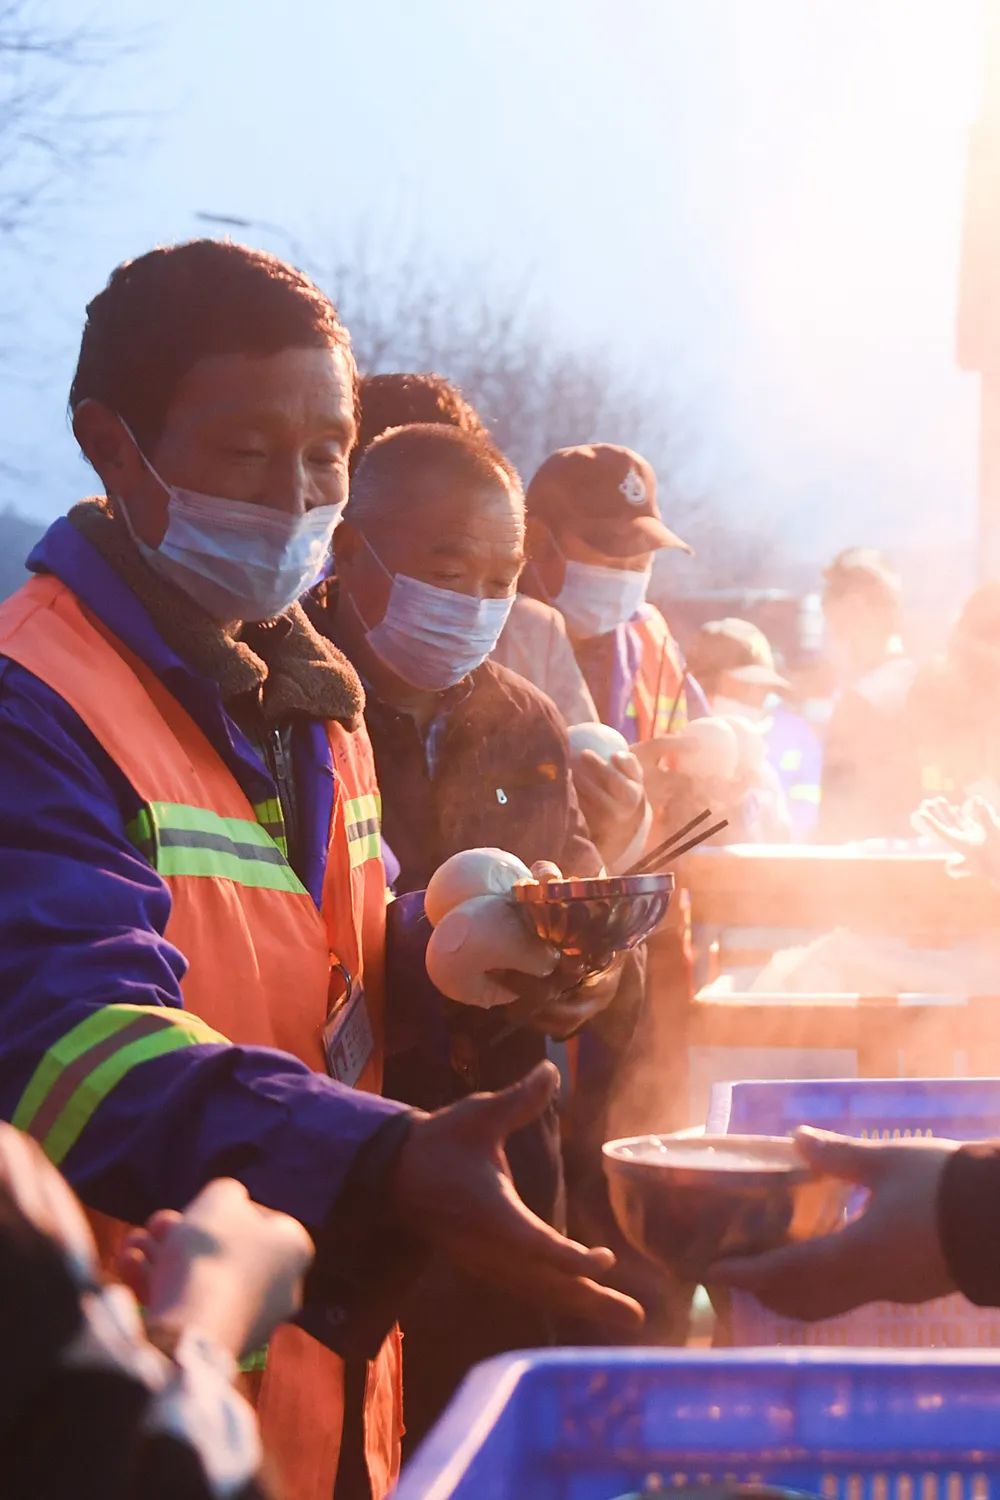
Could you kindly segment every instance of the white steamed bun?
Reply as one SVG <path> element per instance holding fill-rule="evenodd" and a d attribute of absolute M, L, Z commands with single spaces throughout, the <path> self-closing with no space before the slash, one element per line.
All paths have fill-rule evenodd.
<path fill-rule="evenodd" d="M 681 768 L 692 775 L 730 781 L 736 774 L 740 759 L 740 743 L 733 725 L 721 717 L 704 717 L 690 721 L 678 740 L 677 748 L 681 753 Z"/>
<path fill-rule="evenodd" d="M 530 869 L 514 855 L 496 848 L 478 848 L 461 851 L 448 859 L 434 873 L 425 891 L 425 912 L 431 924 L 435 927 L 450 910 L 471 898 L 488 895 L 506 895 L 519 880 L 532 878 Z"/>
<path fill-rule="evenodd" d="M 590 750 L 599 755 L 605 763 L 609 763 L 615 754 L 628 752 L 630 748 L 629 743 L 619 731 L 603 723 L 586 722 L 569 727 L 568 734 L 571 758 L 575 760 L 586 750 Z"/>

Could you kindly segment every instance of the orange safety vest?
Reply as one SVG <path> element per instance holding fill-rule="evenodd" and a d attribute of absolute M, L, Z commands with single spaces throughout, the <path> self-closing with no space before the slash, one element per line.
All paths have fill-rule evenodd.
<path fill-rule="evenodd" d="M 330 1003 L 343 989 L 340 964 L 363 983 L 377 1046 L 357 1086 L 375 1092 L 381 1090 L 385 884 L 378 834 L 371 831 L 378 796 L 373 757 L 366 732 L 329 724 L 336 793 L 321 911 L 286 864 L 278 863 L 272 889 L 201 869 L 196 838 L 185 855 L 182 829 L 242 826 L 245 840 L 266 846 L 273 871 L 276 840 L 263 830 L 276 821 L 273 806 L 254 807 L 205 735 L 153 672 L 85 609 L 69 589 L 52 576 L 35 577 L 0 608 L 0 649 L 52 688 L 78 715 L 145 803 L 143 818 L 156 865 L 170 890 L 172 906 L 165 934 L 190 965 L 181 986 L 185 1009 L 235 1044 L 278 1048 L 325 1073 L 322 1031 Z M 288 1495 L 296 1500 L 331 1500 L 339 1457 L 344 1403 L 344 1365 L 334 1354 L 301 1330 L 286 1324 L 275 1333 L 255 1395 L 264 1445 Z M 400 1338 L 397 1329 L 368 1368 L 365 1405 L 365 1448 L 375 1500 L 387 1494 L 398 1474 L 402 1422 Z M 108 1260 L 123 1228 L 95 1214 L 95 1227 Z M 159 828 L 172 827 L 173 837 L 157 849 Z"/>
<path fill-rule="evenodd" d="M 630 622 L 627 628 L 640 649 L 640 664 L 626 710 L 628 726 L 625 732 L 631 743 L 639 743 L 685 729 L 688 722 L 684 666 L 679 648 L 661 612 L 648 604 L 638 619 Z"/>

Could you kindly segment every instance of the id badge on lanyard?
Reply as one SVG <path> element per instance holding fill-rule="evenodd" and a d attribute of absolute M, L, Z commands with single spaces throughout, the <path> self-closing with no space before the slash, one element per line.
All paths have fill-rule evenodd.
<path fill-rule="evenodd" d="M 374 1052 L 374 1038 L 363 986 L 354 980 L 344 965 L 337 963 L 333 966 L 340 971 L 345 982 L 344 994 L 332 1003 L 323 1030 L 323 1045 L 328 1073 L 335 1080 L 349 1087 L 356 1086 Z"/>

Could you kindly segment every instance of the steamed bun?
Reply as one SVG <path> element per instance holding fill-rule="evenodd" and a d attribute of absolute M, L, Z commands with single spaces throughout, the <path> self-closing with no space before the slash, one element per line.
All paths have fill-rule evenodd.
<path fill-rule="evenodd" d="M 766 747 L 763 731 L 749 719 L 743 716 L 727 715 L 724 721 L 730 725 L 736 735 L 739 753 L 738 774 L 743 777 L 755 777 L 762 771 L 766 757 Z"/>
<path fill-rule="evenodd" d="M 474 897 L 490 895 L 506 895 L 519 880 L 531 878 L 531 871 L 519 858 L 502 850 L 493 848 L 478 848 L 461 851 L 449 858 L 434 873 L 425 891 L 425 912 L 432 926 L 436 926 L 450 910 Z"/>
<path fill-rule="evenodd" d="M 704 717 L 691 721 L 675 742 L 675 751 L 681 769 L 698 777 L 731 780 L 736 774 L 740 759 L 740 743 L 733 725 L 722 717 Z"/>
<path fill-rule="evenodd" d="M 489 971 L 511 969 L 540 977 L 550 974 L 558 964 L 559 954 L 526 928 L 512 902 L 503 895 L 480 895 L 455 906 L 440 920 L 428 942 L 425 959 L 427 974 L 438 990 L 453 1001 L 486 1009 L 509 1003 L 518 997 L 493 977 Z"/>
<path fill-rule="evenodd" d="M 614 755 L 628 752 L 630 748 L 629 743 L 619 731 L 603 723 L 588 722 L 571 726 L 568 731 L 568 736 L 571 758 L 575 760 L 586 750 L 590 750 L 599 755 L 605 763 L 610 762 Z"/>

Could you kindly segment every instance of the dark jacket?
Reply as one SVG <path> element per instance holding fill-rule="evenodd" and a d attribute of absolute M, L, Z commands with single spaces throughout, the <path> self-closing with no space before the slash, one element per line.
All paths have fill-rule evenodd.
<path fill-rule="evenodd" d="M 557 710 L 545 696 L 519 676 L 488 661 L 442 698 L 440 711 L 423 734 L 411 718 L 378 700 L 369 687 L 366 716 L 383 797 L 383 824 L 386 840 L 399 863 L 398 894 L 424 889 L 438 866 L 458 851 L 478 847 L 501 847 L 529 864 L 545 857 L 569 872 L 585 875 L 599 872 L 602 860 L 587 834 L 571 777 L 566 732 Z M 407 1028 L 404 976 L 391 974 L 401 1002 L 390 1016 L 390 1050 L 386 1068 L 386 1088 L 393 1096 L 426 1109 L 437 1108 L 480 1088 L 499 1089 L 521 1078 L 546 1055 L 545 1037 L 523 1027 L 509 1033 L 503 1015 L 432 999 L 445 1028 L 422 1022 Z M 550 1221 L 556 1219 L 562 1190 L 555 1116 L 511 1142 L 511 1166 L 520 1191 L 532 1209 Z"/>
<path fill-rule="evenodd" d="M 397 895 L 422 891 L 441 862 L 465 848 L 499 847 L 519 856 L 528 865 L 545 858 L 577 876 L 598 873 L 603 863 L 588 834 L 572 782 L 565 725 L 552 702 L 525 679 L 489 661 L 441 698 L 439 712 L 424 732 L 409 716 L 380 701 L 367 683 L 366 719 L 382 791 L 384 837 L 400 866 Z M 499 1089 L 521 1078 L 546 1055 L 546 1038 L 524 1027 L 508 1032 L 502 1010 L 489 1013 L 444 1001 L 411 959 L 403 972 L 404 941 L 389 943 L 390 1036 L 384 1085 L 392 1096 L 427 1109 L 440 1107 L 478 1089 Z M 408 1447 L 424 1435 L 472 1364 L 510 1349 L 551 1343 L 558 1334 L 551 1319 L 437 1262 L 428 1269 L 401 1320 L 406 1338 Z M 556 1225 L 564 1220 L 564 1196 L 558 1115 L 552 1105 L 542 1120 L 509 1138 L 506 1154 L 518 1192 L 533 1211 Z M 631 964 L 626 1003 L 636 1004 L 641 990 L 641 968 Z M 407 904 L 397 900 L 389 908 L 390 931 Z"/>
<path fill-rule="evenodd" d="M 465 848 L 497 847 L 519 856 L 528 866 L 540 859 L 554 860 L 567 875 L 597 874 L 603 866 L 579 808 L 571 773 L 566 728 L 553 702 L 526 680 L 489 660 L 441 699 L 440 711 L 423 734 L 411 718 L 380 701 L 368 685 L 366 717 L 383 795 L 383 824 L 386 841 L 400 865 L 397 894 L 422 890 L 442 861 Z M 465 1006 L 443 1006 L 427 981 L 398 969 L 407 948 L 403 942 L 389 944 L 390 1033 L 386 1088 L 395 1097 L 429 1110 L 477 1088 L 501 1088 L 521 1077 L 546 1054 L 544 1037 L 522 1028 L 496 1042 L 496 1033 L 508 1030 L 500 1012 L 479 1012 Z M 584 1040 L 600 1051 L 620 1052 L 631 1035 L 642 994 L 643 964 L 639 954 L 628 958 L 614 1003 L 588 1027 Z M 517 1173 L 518 1138 L 510 1149 L 518 1187 L 534 1211 L 551 1218 L 545 1198 L 557 1185 L 549 1170 L 536 1182 L 533 1171 Z"/>
<path fill-rule="evenodd" d="M 477 847 L 499 847 L 517 855 L 528 865 L 539 859 L 555 860 L 567 874 L 588 875 L 599 872 L 602 861 L 588 834 L 572 782 L 565 725 L 553 703 L 531 683 L 489 660 L 441 699 L 441 709 L 423 737 L 410 717 L 379 701 L 369 689 L 366 717 L 383 793 L 384 836 L 401 866 L 398 893 L 424 888 L 437 867 L 457 851 Z"/>

